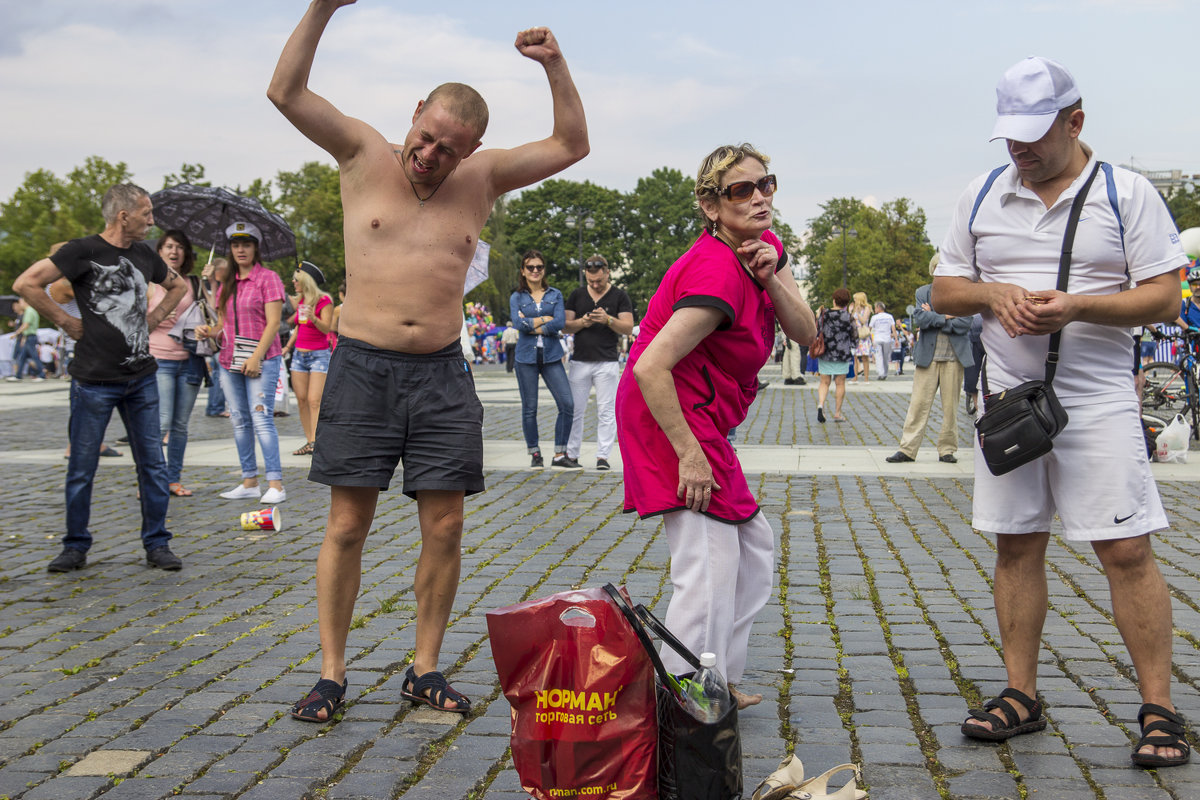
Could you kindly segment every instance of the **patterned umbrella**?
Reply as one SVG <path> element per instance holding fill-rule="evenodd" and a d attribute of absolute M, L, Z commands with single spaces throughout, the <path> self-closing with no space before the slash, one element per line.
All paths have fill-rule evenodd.
<path fill-rule="evenodd" d="M 296 255 L 295 236 L 290 226 L 280 215 L 267 211 L 258 200 L 241 196 L 222 188 L 181 184 L 151 194 L 155 223 L 164 230 L 177 228 L 183 230 L 195 244 L 212 248 L 224 254 L 229 246 L 224 230 L 235 221 L 251 222 L 259 228 L 263 236 L 259 249 L 261 259 L 268 261 Z"/>

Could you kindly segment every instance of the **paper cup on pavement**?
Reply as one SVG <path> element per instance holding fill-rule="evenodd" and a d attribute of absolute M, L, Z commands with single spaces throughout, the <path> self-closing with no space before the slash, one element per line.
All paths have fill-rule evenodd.
<path fill-rule="evenodd" d="M 282 525 L 280 513 L 278 507 L 272 507 L 255 511 L 246 512 L 241 515 L 241 526 L 243 530 L 269 530 L 278 531 L 282 530 Z"/>

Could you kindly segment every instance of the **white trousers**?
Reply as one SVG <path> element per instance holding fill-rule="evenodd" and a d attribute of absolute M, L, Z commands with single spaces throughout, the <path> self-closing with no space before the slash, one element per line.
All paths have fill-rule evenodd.
<path fill-rule="evenodd" d="M 569 379 L 574 405 L 574 416 L 566 453 L 571 458 L 578 459 L 582 445 L 584 421 L 590 389 L 595 386 L 597 401 L 597 436 L 598 442 L 597 457 L 608 459 L 617 435 L 615 415 L 615 400 L 621 371 L 619 362 L 585 362 L 572 360 L 570 364 Z"/>
<path fill-rule="evenodd" d="M 887 378 L 893 346 L 891 340 L 889 340 L 884 342 L 877 341 L 874 346 L 874 351 L 876 366 L 877 378 Z"/>
<path fill-rule="evenodd" d="M 746 523 L 735 525 L 719 521 L 690 510 L 683 510 L 664 515 L 664 526 L 671 554 L 671 577 L 674 589 L 664 623 L 693 653 L 711 652 L 716 655 L 716 666 L 729 682 L 737 683 L 742 680 L 746 666 L 749 637 L 753 620 L 769 599 L 773 588 L 774 568 L 774 536 L 770 525 L 761 511 Z M 663 664 L 673 673 L 692 672 L 692 667 L 665 644 L 662 649 Z"/>

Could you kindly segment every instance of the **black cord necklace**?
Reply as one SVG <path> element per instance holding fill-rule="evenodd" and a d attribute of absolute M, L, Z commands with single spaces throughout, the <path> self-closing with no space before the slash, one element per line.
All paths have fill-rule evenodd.
<path fill-rule="evenodd" d="M 435 187 L 431 193 L 425 198 L 420 197 L 411 179 L 408 179 L 414 195 L 419 202 L 419 207 L 424 207 L 426 201 L 432 199 L 446 179 L 444 177 Z"/>

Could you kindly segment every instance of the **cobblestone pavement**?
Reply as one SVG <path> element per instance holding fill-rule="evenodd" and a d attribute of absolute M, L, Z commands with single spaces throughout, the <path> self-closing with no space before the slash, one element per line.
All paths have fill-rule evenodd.
<path fill-rule="evenodd" d="M 508 756 L 509 711 L 495 678 L 483 613 L 500 605 L 612 580 L 660 612 L 669 598 L 668 550 L 659 525 L 621 513 L 621 473 L 488 470 L 486 491 L 467 500 L 461 586 L 443 652 L 443 670 L 477 707 L 468 718 L 412 708 L 399 694 L 414 642 L 412 582 L 419 544 L 414 503 L 394 489 L 383 495 L 365 553 L 362 590 L 350 639 L 349 702 L 337 725 L 313 725 L 291 720 L 284 711 L 314 684 L 319 666 L 313 570 L 327 511 L 327 494 L 296 467 L 285 468 L 284 530 L 272 533 L 239 531 L 238 515 L 252 506 L 215 497 L 238 480 L 237 464 L 186 466 L 185 481 L 197 496 L 171 500 L 172 546 L 186 562 L 181 573 L 147 569 L 137 537 L 138 507 L 130 458 L 101 460 L 93 511 L 95 544 L 85 570 L 64 576 L 45 573 L 61 534 L 63 462 L 29 454 L 62 447 L 67 416 L 63 384 L 0 386 L 0 450 L 7 466 L 0 496 L 0 799 L 168 798 L 260 800 L 406 798 L 513 800 L 525 797 Z M 849 475 L 826 473 L 814 470 L 750 475 L 778 538 L 777 592 L 754 625 L 746 686 L 767 698 L 741 715 L 747 793 L 793 749 L 811 775 L 846 761 L 858 762 L 872 800 L 895 798 L 1199 798 L 1200 765 L 1152 773 L 1129 767 L 1138 700 L 1129 659 L 1112 623 L 1104 576 L 1090 550 L 1054 537 L 1049 558 L 1050 601 L 1039 680 L 1050 723 L 1047 731 L 994 747 L 965 740 L 958 730 L 967 708 L 1003 688 L 1003 672 L 989 586 L 994 542 L 970 529 L 971 479 L 912 472 Z M 785 387 L 773 379 L 739 433 L 739 444 L 894 448 L 908 400 L 906 378 L 851 389 L 845 425 L 816 424 L 814 387 Z M 1155 543 L 1175 603 L 1174 700 L 1185 713 L 1200 714 L 1200 567 L 1195 480 L 1160 481 L 1174 527 Z M 488 439 L 520 440 L 519 412 L 510 376 L 484 370 L 478 377 Z M 194 441 L 229 437 L 228 421 L 201 417 L 203 396 L 192 427 Z M 544 442 L 550 440 L 553 407 L 541 407 Z M 280 420 L 284 436 L 299 437 L 295 415 Z M 960 413 L 961 442 L 968 444 L 969 420 Z"/>

